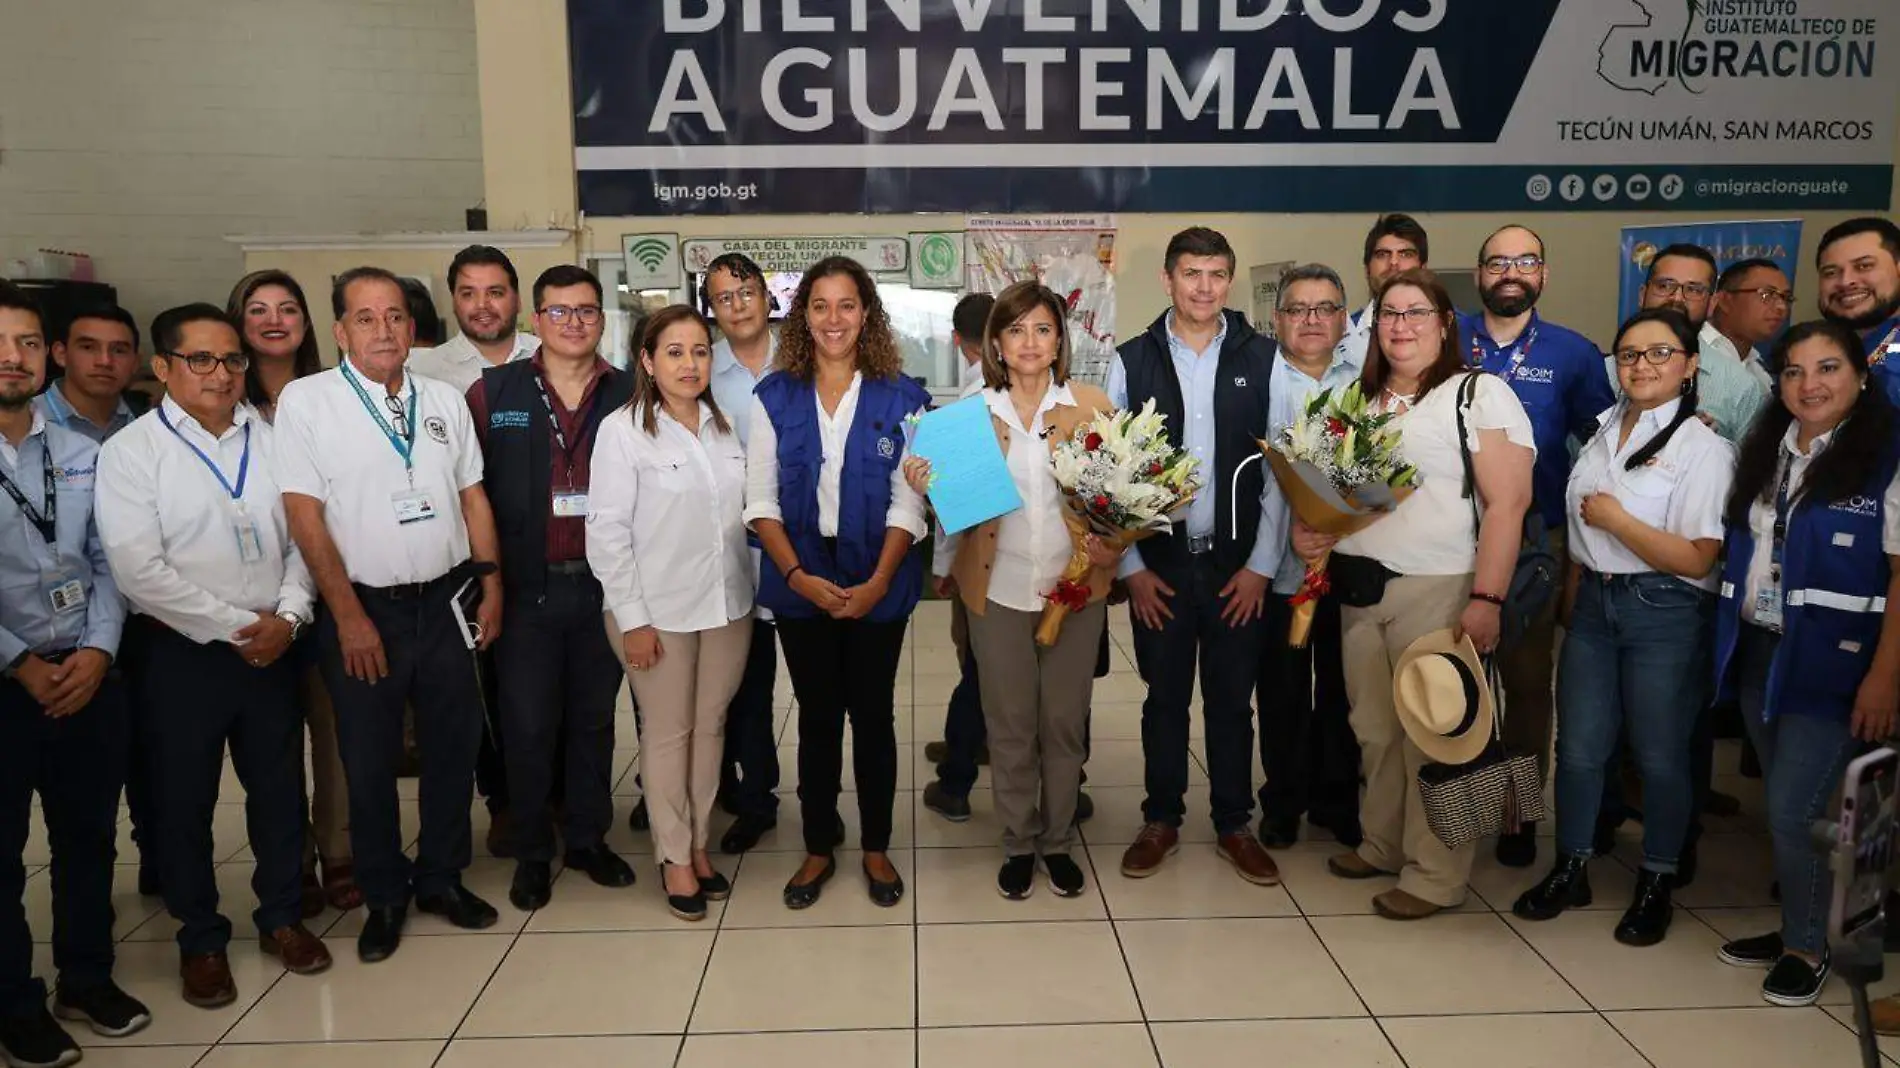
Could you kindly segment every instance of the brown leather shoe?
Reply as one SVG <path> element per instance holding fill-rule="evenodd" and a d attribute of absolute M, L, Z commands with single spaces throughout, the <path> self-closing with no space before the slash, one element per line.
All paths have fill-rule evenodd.
<path fill-rule="evenodd" d="M 1168 857 L 1179 849 L 1179 834 L 1177 829 L 1166 824 L 1150 822 L 1144 825 L 1136 841 L 1128 847 L 1122 858 L 1121 871 L 1124 876 L 1135 878 L 1144 878 L 1153 875 Z"/>
<path fill-rule="evenodd" d="M 333 862 L 325 861 L 322 865 L 322 884 L 325 897 L 331 908 L 346 912 L 362 906 L 365 898 L 354 880 L 353 865 L 349 862 Z"/>
<path fill-rule="evenodd" d="M 332 958 L 324 943 L 300 923 L 275 930 L 260 937 L 260 944 L 265 953 L 280 959 L 287 971 L 300 975 L 312 975 L 326 970 L 332 965 Z"/>
<path fill-rule="evenodd" d="M 1442 911 L 1443 907 L 1426 901 L 1400 889 L 1394 888 L 1375 896 L 1372 902 L 1376 912 L 1382 917 L 1393 920 L 1406 921 L 1423 919 Z"/>
<path fill-rule="evenodd" d="M 226 953 L 220 952 L 182 956 L 180 968 L 183 998 L 188 1004 L 205 1009 L 213 1009 L 229 1005 L 237 999 L 237 993 Z"/>
<path fill-rule="evenodd" d="M 1394 874 L 1377 868 L 1363 858 L 1355 850 L 1328 857 L 1327 865 L 1329 872 L 1337 877 L 1356 880 L 1369 879 Z"/>
<path fill-rule="evenodd" d="M 1256 885 L 1267 886 L 1279 885 L 1281 878 L 1277 866 L 1267 851 L 1252 834 L 1242 831 L 1219 836 L 1217 854 L 1230 863 L 1241 878 Z"/>

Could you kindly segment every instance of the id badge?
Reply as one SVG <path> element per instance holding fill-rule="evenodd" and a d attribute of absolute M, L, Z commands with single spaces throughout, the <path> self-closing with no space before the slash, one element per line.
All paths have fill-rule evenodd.
<path fill-rule="evenodd" d="M 241 516 L 233 520 L 233 531 L 240 553 L 240 562 L 246 564 L 258 563 L 264 559 L 264 551 L 259 530 L 255 521 L 247 516 Z"/>
<path fill-rule="evenodd" d="M 85 610 L 88 600 L 86 586 L 82 579 L 68 571 L 62 570 L 47 578 L 43 585 L 43 591 L 49 606 L 56 616 Z"/>
<path fill-rule="evenodd" d="M 437 515 L 437 510 L 428 493 L 422 490 L 407 490 L 391 494 L 392 506 L 396 520 L 401 526 L 434 519 Z"/>
<path fill-rule="evenodd" d="M 557 518 L 586 518 L 589 513 L 589 498 L 587 489 L 556 489 L 552 496 L 552 515 Z"/>
<path fill-rule="evenodd" d="M 1754 621 L 1757 625 L 1777 631 L 1781 630 L 1783 625 L 1781 592 L 1779 582 L 1766 582 L 1758 591 L 1753 605 L 1754 613 Z"/>

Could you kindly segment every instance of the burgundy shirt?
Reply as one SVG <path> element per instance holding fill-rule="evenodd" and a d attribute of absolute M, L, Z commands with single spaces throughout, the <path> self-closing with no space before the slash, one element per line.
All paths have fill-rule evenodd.
<path fill-rule="evenodd" d="M 551 490 L 557 493 L 566 488 L 584 492 L 590 486 L 590 459 L 598 420 L 589 421 L 599 383 L 613 368 L 597 355 L 592 374 L 577 408 L 568 409 L 548 379 L 542 355 L 538 350 L 531 360 L 569 451 L 564 455 L 551 428 L 549 441 Z M 585 559 L 585 517 L 554 517 L 551 500 L 543 503 L 548 513 L 546 539 L 548 563 L 561 563 Z M 477 432 L 486 450 L 489 412 L 483 381 L 478 379 L 466 395 Z"/>

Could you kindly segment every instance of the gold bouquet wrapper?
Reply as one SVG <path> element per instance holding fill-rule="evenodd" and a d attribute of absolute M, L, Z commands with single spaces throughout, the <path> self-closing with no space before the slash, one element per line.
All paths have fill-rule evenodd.
<path fill-rule="evenodd" d="M 1341 538 L 1359 532 L 1397 508 L 1413 491 L 1412 487 L 1393 488 L 1382 485 L 1362 487 L 1342 496 L 1315 466 L 1291 459 L 1278 449 L 1262 441 L 1261 446 L 1271 471 L 1299 520 L 1316 531 Z M 1292 600 L 1293 614 L 1288 637 L 1290 647 L 1301 648 L 1307 644 L 1318 601 L 1328 591 L 1327 565 L 1330 552 L 1317 561 L 1309 564 L 1300 590 Z"/>
<path fill-rule="evenodd" d="M 1067 616 L 1105 593 L 1113 576 L 1105 569 L 1095 568 L 1090 562 L 1085 545 L 1086 538 L 1092 533 L 1111 546 L 1124 549 L 1154 532 L 1147 530 L 1104 531 L 1093 529 L 1070 498 L 1065 496 L 1064 521 L 1071 537 L 1072 552 L 1055 589 L 1049 596 L 1035 632 L 1036 643 L 1045 648 L 1054 646 L 1059 639 L 1062 623 Z M 1058 597 L 1067 587 L 1072 592 L 1086 592 L 1079 605 Z"/>

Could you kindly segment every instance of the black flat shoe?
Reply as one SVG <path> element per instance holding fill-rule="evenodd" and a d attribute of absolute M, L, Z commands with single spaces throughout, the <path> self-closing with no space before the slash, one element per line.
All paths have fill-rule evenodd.
<path fill-rule="evenodd" d="M 708 898 L 703 881 L 698 886 L 692 894 L 676 894 L 666 886 L 665 871 L 669 864 L 663 861 L 659 866 L 661 887 L 666 895 L 668 909 L 675 917 L 688 922 L 698 922 L 704 920 L 708 913 Z"/>
<path fill-rule="evenodd" d="M 644 833 L 650 830 L 650 817 L 646 801 L 643 796 L 636 804 L 630 814 L 628 822 L 631 830 Z"/>
<path fill-rule="evenodd" d="M 1283 849 L 1292 847 L 1298 842 L 1300 821 L 1296 818 L 1289 820 L 1276 818 L 1272 819 L 1263 818 L 1259 826 L 1258 837 L 1263 846 L 1274 849 Z"/>
<path fill-rule="evenodd" d="M 823 887 L 836 873 L 837 868 L 835 857 L 827 857 L 825 866 L 814 879 L 806 883 L 788 882 L 783 892 L 783 901 L 786 907 L 793 910 L 801 910 L 811 907 L 819 900 Z"/>
<path fill-rule="evenodd" d="M 597 885 L 612 888 L 621 888 L 634 885 L 636 880 L 634 870 L 623 859 L 604 846 L 595 846 L 590 848 L 567 851 L 564 857 L 564 864 L 567 868 L 582 871 Z"/>
<path fill-rule="evenodd" d="M 765 817 L 748 815 L 739 817 L 726 832 L 720 842 L 720 851 L 727 855 L 738 855 L 746 853 L 756 847 L 764 836 L 777 826 L 776 816 Z"/>
<path fill-rule="evenodd" d="M 724 901 L 730 897 L 732 888 L 729 879 L 723 874 L 716 871 L 710 876 L 699 878 L 702 895 L 709 901 Z"/>
<path fill-rule="evenodd" d="M 1075 810 L 1074 823 L 1079 825 L 1092 819 L 1095 813 L 1095 805 L 1090 795 L 1079 791 Z"/>
<path fill-rule="evenodd" d="M 1535 886 L 1523 893 L 1513 905 L 1513 914 L 1525 920 L 1540 921 L 1552 919 L 1569 909 L 1586 907 L 1592 903 L 1592 893 L 1588 878 L 1588 857 L 1572 855 L 1561 857 L 1548 875 Z"/>
<path fill-rule="evenodd" d="M 1523 868 L 1532 866 L 1537 860 L 1537 845 L 1534 822 L 1525 822 L 1517 832 L 1499 835 L 1495 849 L 1495 857 L 1498 863 L 1506 867 Z"/>
<path fill-rule="evenodd" d="M 399 946 L 406 921 L 406 908 L 402 906 L 383 908 L 367 907 L 365 925 L 358 939 L 358 958 L 365 963 L 378 963 L 391 957 Z"/>
<path fill-rule="evenodd" d="M 509 900 L 516 909 L 523 911 L 534 911 L 546 906 L 551 898 L 551 864 L 544 862 L 522 861 L 517 864 L 509 893 Z"/>
<path fill-rule="evenodd" d="M 1671 897 L 1672 875 L 1643 869 L 1640 873 L 1632 902 L 1615 929 L 1614 937 L 1617 942 L 1636 947 L 1653 946 L 1663 941 L 1673 917 Z"/>
<path fill-rule="evenodd" d="M 871 901 L 879 907 L 888 908 L 893 907 L 901 902 L 905 888 L 901 874 L 889 882 L 880 881 L 872 875 L 867 862 L 862 869 L 868 884 L 868 891 Z"/>
<path fill-rule="evenodd" d="M 446 892 L 417 898 L 416 907 L 423 913 L 439 916 L 457 928 L 468 930 L 479 930 L 493 927 L 499 920 L 498 912 L 488 903 L 464 887 L 456 886 Z"/>

